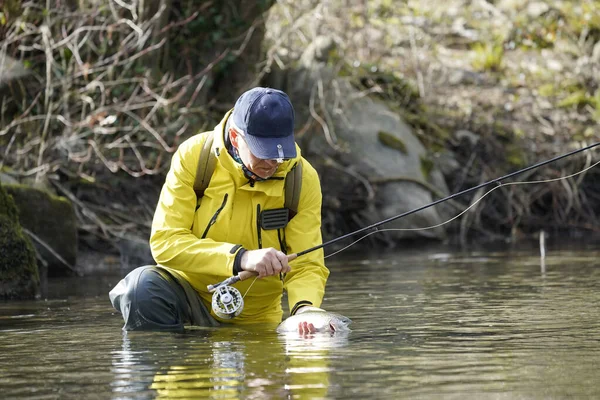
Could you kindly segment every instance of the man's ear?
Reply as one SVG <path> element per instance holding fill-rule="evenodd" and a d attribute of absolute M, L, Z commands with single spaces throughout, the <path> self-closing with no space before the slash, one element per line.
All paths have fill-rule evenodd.
<path fill-rule="evenodd" d="M 240 149 L 238 147 L 238 134 L 235 130 L 234 128 L 230 127 L 229 130 L 229 135 L 231 143 L 236 149 Z"/>

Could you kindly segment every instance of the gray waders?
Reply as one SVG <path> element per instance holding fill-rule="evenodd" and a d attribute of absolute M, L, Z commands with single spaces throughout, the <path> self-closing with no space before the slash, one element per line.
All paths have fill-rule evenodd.
<path fill-rule="evenodd" d="M 121 312 L 125 323 L 123 330 L 184 331 L 184 324 L 213 327 L 220 325 L 210 314 L 197 293 L 188 282 L 173 275 L 166 269 L 156 265 L 149 265 L 135 268 L 113 288 L 109 294 L 110 301 L 116 310 Z"/>

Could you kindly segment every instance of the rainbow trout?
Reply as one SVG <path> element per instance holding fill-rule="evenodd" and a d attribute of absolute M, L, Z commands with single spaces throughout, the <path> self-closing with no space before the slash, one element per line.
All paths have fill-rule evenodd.
<path fill-rule="evenodd" d="M 298 332 L 298 323 L 305 321 L 313 324 L 317 332 L 326 332 L 349 331 L 349 326 L 352 322 L 350 319 L 342 315 L 324 310 L 316 307 L 306 307 L 307 310 L 286 319 L 276 328 L 277 333 Z"/>

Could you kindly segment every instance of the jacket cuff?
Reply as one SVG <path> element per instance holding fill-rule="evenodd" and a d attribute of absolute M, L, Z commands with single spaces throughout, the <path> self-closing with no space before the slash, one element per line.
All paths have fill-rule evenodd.
<path fill-rule="evenodd" d="M 304 300 L 297 302 L 292 309 L 290 313 L 292 316 L 297 312 L 299 308 L 303 306 L 312 305 L 313 303 L 309 301 L 305 300 Z"/>
<path fill-rule="evenodd" d="M 237 252 L 234 259 L 233 268 L 233 273 L 234 275 L 238 275 L 242 270 L 241 262 L 243 254 L 247 251 L 247 250 L 242 247 L 241 245 L 237 245 L 232 250 Z"/>

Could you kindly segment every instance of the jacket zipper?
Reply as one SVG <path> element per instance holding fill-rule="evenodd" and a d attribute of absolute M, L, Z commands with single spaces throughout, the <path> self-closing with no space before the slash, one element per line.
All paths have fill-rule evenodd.
<path fill-rule="evenodd" d="M 257 207 L 257 228 L 258 248 L 261 249 L 262 249 L 262 243 L 261 224 L 261 211 L 260 204 L 258 204 Z"/>
<path fill-rule="evenodd" d="M 222 211 L 226 204 L 228 196 L 228 193 L 225 193 L 222 204 L 221 205 L 217 210 L 209 222 L 201 238 L 203 239 L 207 237 L 208 232 L 211 227 L 215 223 L 220 212 Z"/>

